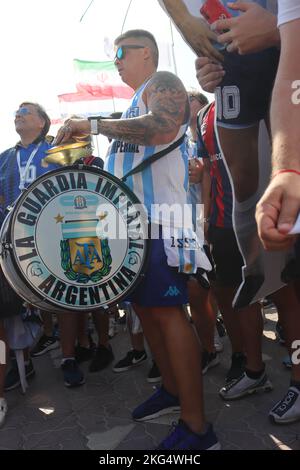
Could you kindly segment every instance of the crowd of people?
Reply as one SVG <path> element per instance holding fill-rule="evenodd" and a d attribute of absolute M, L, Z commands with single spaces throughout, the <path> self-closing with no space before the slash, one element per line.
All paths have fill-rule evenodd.
<path fill-rule="evenodd" d="M 264 283 L 264 250 L 289 251 L 287 275 L 281 289 L 268 293 L 278 312 L 288 351 L 292 355 L 294 341 L 300 339 L 300 282 L 300 238 L 289 234 L 300 211 L 300 164 L 297 127 L 300 113 L 298 99 L 292 99 L 300 69 L 297 58 L 297 42 L 300 26 L 300 8 L 296 0 L 279 0 L 278 29 L 276 14 L 265 2 L 223 2 L 232 13 L 232 17 L 216 21 L 210 28 L 204 19 L 194 15 L 202 3 L 198 0 L 158 0 L 197 55 L 195 74 L 203 90 L 216 95 L 210 104 L 204 95 L 196 90 L 186 90 L 178 77 L 170 72 L 158 71 L 159 49 L 152 33 L 141 29 L 127 31 L 115 39 L 115 65 L 122 80 L 135 91 L 130 106 L 120 116 L 67 119 L 53 140 L 48 137 L 50 119 L 41 105 L 31 102 L 22 102 L 15 114 L 15 128 L 21 139 L 17 144 L 0 155 L 0 211 L 2 225 L 7 210 L 34 180 L 57 166 L 45 162 L 45 152 L 53 146 L 67 144 L 73 137 L 101 134 L 112 141 L 104 161 L 104 170 L 120 179 L 129 174 L 126 183 L 146 209 L 153 236 L 146 270 L 141 281 L 125 301 L 131 339 L 132 349 L 112 366 L 115 373 L 123 372 L 142 363 L 150 352 L 154 362 L 148 377 L 149 382 L 162 381 L 157 391 L 132 411 L 133 421 L 146 421 L 161 415 L 181 411 L 178 423 L 158 446 L 158 450 L 218 450 L 221 446 L 212 424 L 205 417 L 202 375 L 220 362 L 215 337 L 217 314 L 221 313 L 229 337 L 232 354 L 224 385 L 218 392 L 223 400 L 238 399 L 258 391 L 270 391 L 273 387 L 263 362 L 262 345 L 263 322 L 260 304 L 255 297 Z M 61 366 L 65 387 L 78 387 L 86 381 L 78 363 L 90 359 L 89 371 L 95 373 L 111 365 L 115 357 L 109 342 L 109 316 L 106 310 L 93 311 L 92 318 L 97 336 L 89 334 L 88 326 L 91 319 L 88 311 L 80 313 L 65 312 L 56 314 L 62 355 Z M 37 357 L 59 346 L 51 312 L 39 312 L 43 327 L 43 334 L 33 349 L 23 348 L 23 366 L 19 354 L 9 351 L 8 331 L 14 318 L 33 306 L 25 305 L 9 285 L 1 271 L 0 310 L 0 340 L 6 345 L 11 367 L 7 372 L 5 364 L 0 364 L 0 425 L 4 425 L 8 403 L 3 393 L 22 385 L 35 374 L 32 357 Z M 300 420 L 300 365 L 292 362 L 291 379 L 286 395 L 270 410 L 269 416 L 276 424 L 285 424 Z M 272 142 L 272 175 L 263 195 L 259 191 L 258 139 L 261 120 L 266 122 Z M 153 208 L 166 204 L 192 207 L 190 218 L 166 218 Z M 91 148 L 79 163 L 102 167 L 101 159 L 93 158 Z M 249 230 L 252 234 L 250 247 Z"/>

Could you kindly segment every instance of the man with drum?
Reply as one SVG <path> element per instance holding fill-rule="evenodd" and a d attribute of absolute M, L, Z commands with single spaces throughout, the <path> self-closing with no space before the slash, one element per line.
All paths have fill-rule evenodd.
<path fill-rule="evenodd" d="M 158 237 L 153 236 L 149 264 L 144 278 L 129 298 L 141 321 L 143 329 L 162 375 L 163 385 L 146 401 L 133 411 L 133 419 L 143 421 L 181 409 L 180 420 L 169 436 L 159 445 L 159 449 L 185 449 L 192 450 L 219 449 L 220 445 L 211 425 L 207 424 L 204 416 L 200 353 L 200 347 L 196 335 L 181 306 L 187 302 L 186 277 L 183 273 L 194 266 L 182 263 L 185 253 L 179 247 L 181 240 L 174 238 L 174 250 L 167 237 L 162 235 L 168 229 L 180 231 L 180 226 L 175 213 L 172 224 L 155 209 L 163 204 L 170 206 L 176 204 L 182 208 L 187 202 L 188 163 L 185 143 L 180 139 L 185 133 L 189 123 L 189 106 L 187 94 L 181 81 L 170 72 L 157 72 L 158 50 L 155 39 L 151 33 L 143 30 L 131 30 L 118 37 L 115 41 L 116 52 L 115 63 L 122 80 L 135 90 L 130 107 L 123 115 L 121 120 L 94 118 L 90 120 L 70 120 L 60 129 L 56 138 L 57 143 L 67 141 L 72 135 L 88 133 L 101 134 L 114 139 L 110 148 L 106 162 L 106 170 L 121 178 L 140 163 L 174 143 L 172 150 L 140 172 L 128 177 L 127 183 L 147 209 L 152 228 L 152 234 L 157 233 Z M 204 260 L 201 250 L 193 249 L 189 244 L 188 257 Z M 170 265 L 177 266 L 174 270 Z"/>
<path fill-rule="evenodd" d="M 50 143 L 47 136 L 50 126 L 50 119 L 42 106 L 37 103 L 27 102 L 22 102 L 15 114 L 15 128 L 20 137 L 20 141 L 15 146 L 4 151 L 0 156 L 0 211 L 3 215 L 0 222 L 2 224 L 6 208 L 14 203 L 22 191 L 27 187 L 39 176 L 57 167 L 54 165 L 48 165 L 45 167 L 42 162 L 46 152 L 50 147 Z M 4 340 L 4 330 L 2 320 L 9 316 L 20 312 L 20 300 L 9 287 L 5 280 L 1 272 L 1 277 L 0 302 L 1 306 L 0 311 L 0 339 Z M 6 402 L 3 397 L 5 370 L 5 364 L 0 365 L 0 425 L 4 420 L 7 409 Z M 13 366 L 6 377 L 5 384 L 5 389 L 11 389 L 20 385 L 20 379 L 16 361 L 13 361 Z M 25 357 L 25 373 L 27 378 L 35 374 L 32 363 L 27 352 L 27 360 Z M 51 345 L 55 341 L 50 338 Z M 11 295 L 7 295 L 8 289 Z"/>

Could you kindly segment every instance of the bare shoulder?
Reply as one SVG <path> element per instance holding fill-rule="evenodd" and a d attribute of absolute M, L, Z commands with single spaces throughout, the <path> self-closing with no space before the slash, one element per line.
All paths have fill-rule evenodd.
<path fill-rule="evenodd" d="M 147 91 L 159 90 L 162 91 L 167 90 L 177 92 L 183 92 L 186 96 L 186 92 L 183 84 L 179 78 L 174 74 L 170 72 L 166 71 L 159 71 L 154 74 L 150 80 L 147 87 Z"/>
<path fill-rule="evenodd" d="M 158 114 L 167 118 L 171 118 L 177 122 L 177 126 L 188 121 L 189 115 L 189 106 L 187 94 L 182 82 L 177 76 L 170 72 L 164 71 L 160 72 L 156 72 L 150 80 L 145 90 L 144 97 L 149 110 L 154 114 Z"/>

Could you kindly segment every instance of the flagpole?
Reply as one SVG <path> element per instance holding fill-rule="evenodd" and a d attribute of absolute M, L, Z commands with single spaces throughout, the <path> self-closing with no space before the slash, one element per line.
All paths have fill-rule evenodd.
<path fill-rule="evenodd" d="M 121 34 L 123 34 L 124 27 L 126 22 L 129 11 L 133 0 L 130 0 L 125 14 L 121 30 Z"/>
<path fill-rule="evenodd" d="M 169 20 L 170 26 L 171 37 L 172 45 L 171 43 L 172 51 L 172 56 L 173 60 L 174 70 L 175 75 L 177 75 L 177 67 L 175 53 L 175 46 L 174 41 L 173 28 L 171 19 Z"/>
<path fill-rule="evenodd" d="M 91 0 L 91 1 L 87 8 L 84 12 L 79 21 L 80 22 L 82 22 L 83 19 L 86 14 L 90 8 L 94 1 L 95 0 Z"/>

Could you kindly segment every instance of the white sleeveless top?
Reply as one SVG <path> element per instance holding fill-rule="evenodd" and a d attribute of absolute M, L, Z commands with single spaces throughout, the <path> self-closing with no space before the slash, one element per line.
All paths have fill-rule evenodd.
<path fill-rule="evenodd" d="M 169 226 L 169 218 L 160 211 L 159 206 L 164 205 L 173 206 L 174 204 L 183 205 L 187 203 L 188 178 L 188 155 L 185 143 L 184 141 L 179 147 L 150 165 L 145 170 L 127 178 L 126 183 L 139 199 L 141 203 L 145 205 L 151 221 L 162 225 Z M 173 141 L 166 145 L 148 146 L 127 143 L 122 141 L 114 140 L 108 150 L 108 154 L 104 165 L 105 170 L 119 178 L 121 178 L 132 169 L 152 155 L 166 148 L 181 137 L 186 131 L 188 126 L 188 122 L 181 126 L 178 133 Z M 148 79 L 136 92 L 132 100 L 130 107 L 123 113 L 122 118 L 134 118 L 148 114 L 149 111 L 142 98 L 143 93 L 149 81 Z M 174 225 L 178 227 L 182 227 L 182 220 L 175 216 Z"/>
<path fill-rule="evenodd" d="M 280 25 L 300 18 L 300 7 L 299 0 L 278 0 L 279 11 L 278 14 L 278 25 Z"/>

